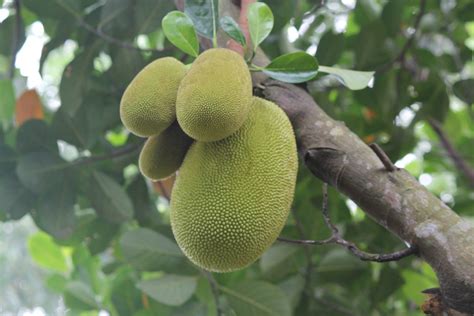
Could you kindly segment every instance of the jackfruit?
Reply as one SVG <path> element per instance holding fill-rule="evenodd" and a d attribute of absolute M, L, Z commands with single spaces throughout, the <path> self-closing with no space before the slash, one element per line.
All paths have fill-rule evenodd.
<path fill-rule="evenodd" d="M 193 141 L 190 137 L 183 132 L 176 121 L 161 134 L 150 137 L 146 142 L 139 156 L 139 169 L 143 175 L 152 180 L 158 180 L 166 178 L 172 175 L 178 170 L 182 163 L 186 153 Z"/>
<path fill-rule="evenodd" d="M 220 140 L 234 133 L 242 126 L 248 115 L 252 98 L 252 85 L 250 73 L 244 59 L 237 53 L 228 49 L 220 48 L 206 50 L 195 60 L 179 87 L 176 106 L 178 122 L 184 131 L 193 138 L 199 141 L 215 141 Z"/>
<path fill-rule="evenodd" d="M 256 260 L 277 238 L 286 221 L 293 198 L 297 169 L 297 157 L 295 139 L 291 124 L 282 110 L 271 102 L 255 97 L 249 116 L 240 130 L 225 139 L 215 142 L 196 142 L 191 146 L 179 171 L 172 193 L 170 215 L 172 230 L 178 244 L 187 257 L 197 265 L 209 271 L 228 272 L 244 268 Z"/>
<path fill-rule="evenodd" d="M 132 133 L 142 137 L 147 137 L 161 133 L 175 121 L 176 117 L 176 98 L 179 85 L 185 75 L 186 71 L 185 65 L 176 59 L 171 57 L 164 57 L 156 60 L 148 65 L 138 73 L 126 89 L 122 97 L 120 105 L 120 117 L 125 127 Z"/>

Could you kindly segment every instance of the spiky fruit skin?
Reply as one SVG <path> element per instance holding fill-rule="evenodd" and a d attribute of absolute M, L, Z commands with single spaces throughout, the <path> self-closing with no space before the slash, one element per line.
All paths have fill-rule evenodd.
<path fill-rule="evenodd" d="M 176 117 L 176 99 L 179 86 L 186 73 L 185 65 L 176 59 L 171 57 L 164 57 L 156 60 L 145 67 L 138 73 L 126 89 L 122 97 L 120 105 L 120 116 L 123 124 L 129 131 L 138 136 L 147 137 L 161 133 L 175 121 Z"/>
<path fill-rule="evenodd" d="M 180 85 L 176 104 L 177 118 L 180 125 L 187 134 L 196 140 L 207 142 L 220 140 L 234 133 L 242 126 L 248 115 L 252 98 L 252 83 L 250 73 L 244 59 L 238 54 L 228 49 L 217 48 L 205 51 L 196 59 Z"/>
<path fill-rule="evenodd" d="M 149 138 L 142 149 L 139 158 L 139 169 L 144 176 L 152 180 L 160 180 L 168 177 L 172 175 L 178 170 L 182 163 L 187 152 L 193 141 L 190 137 L 183 132 L 176 121 L 173 124 L 160 134 Z"/>
<path fill-rule="evenodd" d="M 217 272 L 228 272 L 244 268 L 253 262 L 275 241 L 284 225 L 293 199 L 297 170 L 297 158 L 295 138 L 290 122 L 281 109 L 273 103 L 255 97 L 248 118 L 240 130 L 225 139 L 215 142 L 195 142 L 190 148 L 180 169 L 172 192 L 170 217 L 173 232 L 179 246 L 189 259 L 197 265 L 207 270 Z"/>

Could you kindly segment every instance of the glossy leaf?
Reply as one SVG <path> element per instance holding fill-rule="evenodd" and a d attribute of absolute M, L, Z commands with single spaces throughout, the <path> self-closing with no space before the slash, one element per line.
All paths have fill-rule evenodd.
<path fill-rule="evenodd" d="M 453 87 L 453 91 L 456 96 L 463 101 L 470 105 L 474 103 L 474 79 L 464 79 L 466 80 L 461 80 L 454 83 Z"/>
<path fill-rule="evenodd" d="M 130 219 L 133 215 L 133 207 L 130 199 L 123 188 L 113 179 L 109 176 L 101 172 L 94 172 L 90 181 L 90 187 L 88 188 L 88 192 L 92 205 L 98 214 L 108 221 L 115 223 L 120 223 Z"/>
<path fill-rule="evenodd" d="M 285 82 L 294 83 L 301 83 L 310 80 L 315 77 L 318 71 L 318 62 L 314 57 L 304 52 L 296 52 L 280 56 L 271 61 L 271 63 L 261 70 L 272 78 Z"/>
<path fill-rule="evenodd" d="M 357 71 L 337 68 L 324 66 L 319 66 L 319 71 L 330 74 L 335 75 L 338 80 L 347 87 L 352 90 L 358 90 L 366 88 L 372 79 L 375 72 L 371 71 Z"/>
<path fill-rule="evenodd" d="M 217 31 L 218 22 L 219 6 L 219 0 L 185 0 L 185 11 L 186 15 L 190 17 L 195 27 L 197 32 L 201 35 L 207 38 L 211 39 L 215 38 Z"/>
<path fill-rule="evenodd" d="M 246 39 L 240 27 L 237 23 L 233 18 L 229 16 L 225 16 L 220 19 L 220 25 L 224 32 L 230 37 L 239 43 L 243 46 L 247 45 L 246 44 Z"/>
<path fill-rule="evenodd" d="M 68 267 L 66 259 L 61 249 L 58 245 L 54 243 L 53 239 L 48 235 L 42 232 L 38 232 L 31 236 L 28 241 L 28 249 L 31 256 L 36 263 L 44 268 L 49 269 L 60 272 L 68 272 Z"/>
<path fill-rule="evenodd" d="M 138 283 L 137 286 L 143 292 L 159 302 L 167 305 L 178 306 L 183 304 L 190 299 L 196 289 L 197 283 L 197 277 L 189 276 L 184 276 L 167 274 L 158 279 L 145 280 Z"/>
<path fill-rule="evenodd" d="M 221 291 L 225 294 L 232 308 L 233 308 L 237 315 L 256 316 L 290 316 L 292 313 L 290 303 L 287 297 L 281 289 L 269 283 L 261 281 L 247 280 L 231 287 L 220 286 Z"/>
<path fill-rule="evenodd" d="M 273 27 L 274 21 L 273 14 L 269 6 L 262 2 L 258 2 L 251 4 L 248 8 L 248 24 L 250 37 L 251 37 L 254 49 L 255 50 L 260 44 L 270 33 Z"/>
<path fill-rule="evenodd" d="M 184 52 L 194 57 L 197 57 L 199 53 L 199 44 L 197 36 L 192 20 L 185 14 L 179 11 L 172 11 L 165 16 L 162 21 L 162 27 L 165 35 L 171 43 Z"/>
<path fill-rule="evenodd" d="M 126 233 L 119 242 L 126 261 L 137 269 L 142 270 L 150 271 L 165 270 L 170 269 L 178 265 L 184 260 L 184 256 L 176 244 L 168 238 L 160 234 L 149 229 L 141 228 Z"/>

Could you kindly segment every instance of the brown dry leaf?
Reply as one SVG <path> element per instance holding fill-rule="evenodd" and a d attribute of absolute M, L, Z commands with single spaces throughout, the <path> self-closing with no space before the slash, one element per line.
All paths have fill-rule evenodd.
<path fill-rule="evenodd" d="M 25 121 L 32 119 L 43 119 L 44 115 L 42 106 L 41 101 L 37 92 L 33 89 L 34 90 L 26 90 L 18 99 L 16 103 L 15 115 L 16 119 L 16 123 L 17 127 L 21 126 Z"/>
<path fill-rule="evenodd" d="M 171 195 L 172 189 L 175 179 L 175 175 L 173 175 L 163 180 L 155 182 L 153 182 L 153 185 L 156 192 L 160 194 L 160 196 L 161 196 L 169 200 L 169 199 Z"/>

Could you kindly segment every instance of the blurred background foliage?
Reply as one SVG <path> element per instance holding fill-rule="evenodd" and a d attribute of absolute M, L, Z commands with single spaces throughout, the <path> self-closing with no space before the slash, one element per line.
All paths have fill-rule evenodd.
<path fill-rule="evenodd" d="M 259 261 L 243 271 L 211 275 L 192 266 L 177 248 L 170 231 L 168 201 L 172 180 L 151 184 L 138 173 L 137 156 L 143 140 L 128 133 L 121 125 L 118 112 L 119 101 L 125 87 L 144 65 L 161 56 L 173 56 L 186 62 L 193 61 L 166 42 L 160 27 L 162 17 L 175 7 L 170 0 L 0 0 L 0 221 L 0 314 L 5 315 L 96 315 L 216 315 L 216 294 L 222 315 L 263 315 L 265 310 L 274 315 L 422 315 L 419 306 L 425 298 L 419 291 L 438 285 L 430 266 L 413 257 L 395 263 L 383 264 L 361 262 L 337 246 L 305 247 L 276 242 Z M 333 77 L 319 77 L 307 85 L 315 99 L 332 117 L 343 121 L 366 142 L 378 142 L 399 167 L 404 167 L 460 215 L 474 218 L 474 193 L 466 173 L 455 165 L 432 126 L 436 121 L 459 155 L 468 166 L 474 166 L 474 93 L 474 2 L 467 0 L 416 1 L 412 0 L 296 0 L 291 1 L 267 0 L 275 15 L 275 28 L 262 47 L 270 57 L 301 49 L 315 55 L 321 64 L 359 70 L 377 70 L 370 88 L 358 91 L 345 90 Z M 404 245 L 367 217 L 353 202 L 330 189 L 330 213 L 346 237 L 370 252 L 388 252 L 401 249 Z M 292 213 L 282 233 L 286 238 L 324 239 L 329 233 L 321 218 L 321 183 L 301 165 Z"/>

